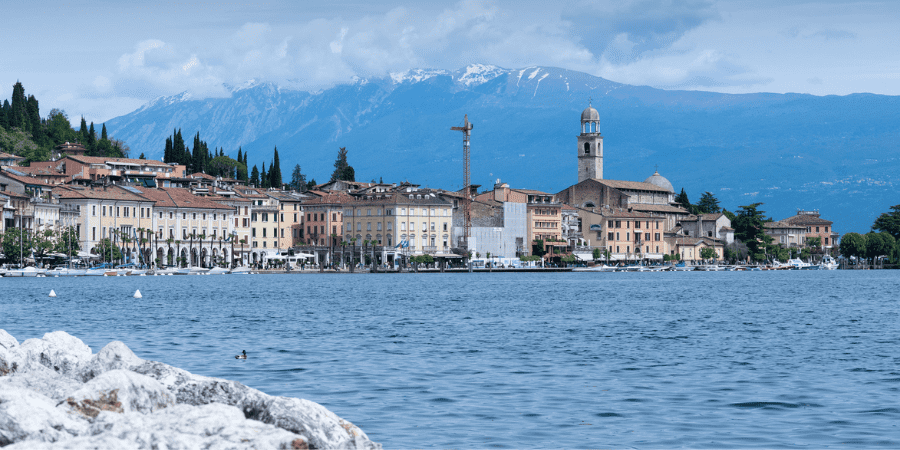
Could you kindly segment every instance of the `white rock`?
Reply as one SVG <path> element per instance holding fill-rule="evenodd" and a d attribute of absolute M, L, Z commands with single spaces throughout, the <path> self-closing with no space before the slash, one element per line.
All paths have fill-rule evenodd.
<path fill-rule="evenodd" d="M 290 449 L 293 441 L 306 442 L 302 436 L 257 421 L 246 419 L 240 410 L 231 406 L 219 404 L 211 404 L 197 407 L 186 405 L 177 405 L 150 415 L 130 414 L 119 415 L 108 413 L 101 414 L 92 424 L 92 434 L 104 434 L 132 443 L 131 446 L 142 448 L 190 449 L 205 448 L 285 448 Z"/>
<path fill-rule="evenodd" d="M 106 345 L 97 354 L 93 355 L 89 362 L 81 368 L 80 378 L 86 382 L 103 373 L 111 370 L 120 369 L 130 369 L 143 363 L 145 361 L 138 357 L 123 343 L 119 341 L 113 341 Z"/>
<path fill-rule="evenodd" d="M 32 369 L 24 373 L 16 371 L 6 376 L 0 377 L 0 390 L 15 389 L 26 389 L 39 393 L 52 399 L 58 403 L 66 398 L 68 394 L 78 389 L 83 384 L 74 379 L 63 376 L 51 369 L 39 364 L 35 364 Z"/>
<path fill-rule="evenodd" d="M 20 367 L 19 371 L 30 371 L 35 364 L 40 364 L 50 368 L 66 376 L 75 376 L 80 365 L 87 363 L 91 359 L 92 353 L 90 348 L 80 340 L 62 331 L 44 334 L 43 339 L 28 339 L 9 353 L 16 353 L 12 358 L 18 362 Z"/>
<path fill-rule="evenodd" d="M 25 440 L 32 441 L 54 442 L 73 436 L 86 433 L 88 429 L 87 422 L 70 415 L 61 409 L 55 407 L 55 401 L 41 394 L 25 389 L 0 389 L 0 447 L 11 443 Z"/>
<path fill-rule="evenodd" d="M 233 381 L 195 375 L 163 363 L 141 360 L 122 342 L 111 342 L 94 356 L 83 342 L 63 332 L 48 333 L 41 339 L 30 339 L 19 345 L 15 339 L 0 329 L 0 368 L 9 367 L 5 372 L 0 371 L 0 446 L 15 444 L 10 448 L 154 448 L 163 449 L 224 448 L 286 448 L 381 449 L 380 445 L 370 441 L 363 431 L 316 403 L 307 400 L 271 396 Z"/>
<path fill-rule="evenodd" d="M 19 345 L 18 340 L 9 334 L 9 333 L 2 329 L 0 329 L 0 348 L 10 349 Z"/>
<path fill-rule="evenodd" d="M 152 378 L 126 370 L 117 369 L 103 373 L 86 383 L 67 397 L 66 404 L 71 410 L 93 418 L 103 410 L 126 413 L 135 412 L 147 414 L 175 405 L 174 398 L 162 384 Z"/>

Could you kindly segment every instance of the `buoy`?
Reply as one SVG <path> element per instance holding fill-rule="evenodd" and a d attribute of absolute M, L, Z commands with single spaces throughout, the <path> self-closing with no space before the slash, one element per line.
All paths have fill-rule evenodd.
<path fill-rule="evenodd" d="M 136 290 L 136 291 L 133 296 L 135 298 L 142 298 L 142 295 L 139 290 Z"/>
<path fill-rule="evenodd" d="M 57 296 L 54 290 L 51 290 L 50 294 L 49 292 L 49 297 L 57 297 Z"/>

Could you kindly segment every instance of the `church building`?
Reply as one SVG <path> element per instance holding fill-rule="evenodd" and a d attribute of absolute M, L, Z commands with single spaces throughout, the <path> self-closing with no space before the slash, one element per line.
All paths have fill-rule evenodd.
<path fill-rule="evenodd" d="M 662 259 L 662 254 L 674 252 L 674 247 L 659 236 L 679 225 L 681 220 L 690 217 L 690 212 L 674 203 L 675 192 L 671 183 L 657 171 L 642 182 L 603 179 L 603 138 L 599 130 L 599 112 L 589 105 L 581 114 L 581 133 L 577 137 L 578 178 L 576 183 L 556 194 L 557 201 L 575 208 L 582 219 L 582 230 L 584 238 L 594 246 L 605 247 L 620 259 L 629 259 L 628 253 L 640 251 L 643 258 Z M 644 227 L 633 230 L 635 225 Z M 621 240 L 624 235 L 629 242 Z"/>

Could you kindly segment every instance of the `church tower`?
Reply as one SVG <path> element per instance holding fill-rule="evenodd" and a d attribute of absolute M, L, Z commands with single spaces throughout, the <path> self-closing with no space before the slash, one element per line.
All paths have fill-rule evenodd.
<path fill-rule="evenodd" d="M 594 178 L 599 179 L 603 179 L 603 138 L 599 131 L 599 115 L 598 111 L 590 106 L 583 111 L 581 118 L 581 133 L 578 137 L 578 182 Z"/>

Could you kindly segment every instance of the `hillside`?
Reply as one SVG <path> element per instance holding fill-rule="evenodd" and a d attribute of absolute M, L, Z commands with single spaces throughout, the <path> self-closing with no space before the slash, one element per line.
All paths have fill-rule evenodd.
<path fill-rule="evenodd" d="M 580 113 L 591 99 L 600 114 L 604 144 L 605 178 L 642 181 L 657 168 L 678 189 L 684 187 L 694 202 L 704 190 L 713 192 L 728 209 L 755 202 L 765 202 L 764 211 L 778 219 L 791 215 L 799 208 L 821 210 L 839 232 L 866 231 L 877 215 L 900 200 L 895 191 L 900 182 L 900 97 L 865 94 L 820 97 L 797 94 L 757 94 L 735 95 L 693 91 L 670 91 L 621 84 L 575 71 L 544 67 L 509 70 L 475 64 L 459 71 L 413 70 L 383 79 L 363 80 L 314 93 L 286 90 L 270 84 L 259 84 L 233 89 L 231 98 L 197 99 L 182 95 L 157 99 L 138 110 L 105 123 L 110 133 L 129 143 L 133 153 L 161 159 L 165 138 L 177 127 L 189 136 L 199 130 L 204 140 L 234 156 L 239 145 L 250 154 L 250 164 L 268 163 L 277 144 L 286 180 L 297 162 L 307 175 L 323 182 L 330 174 L 338 147 L 347 147 L 359 180 L 411 181 L 454 190 L 462 183 L 461 135 L 449 128 L 460 124 L 465 113 L 474 124 L 472 140 L 472 182 L 488 186 L 496 177 L 515 186 L 557 192 L 576 181 L 576 142 Z"/>

